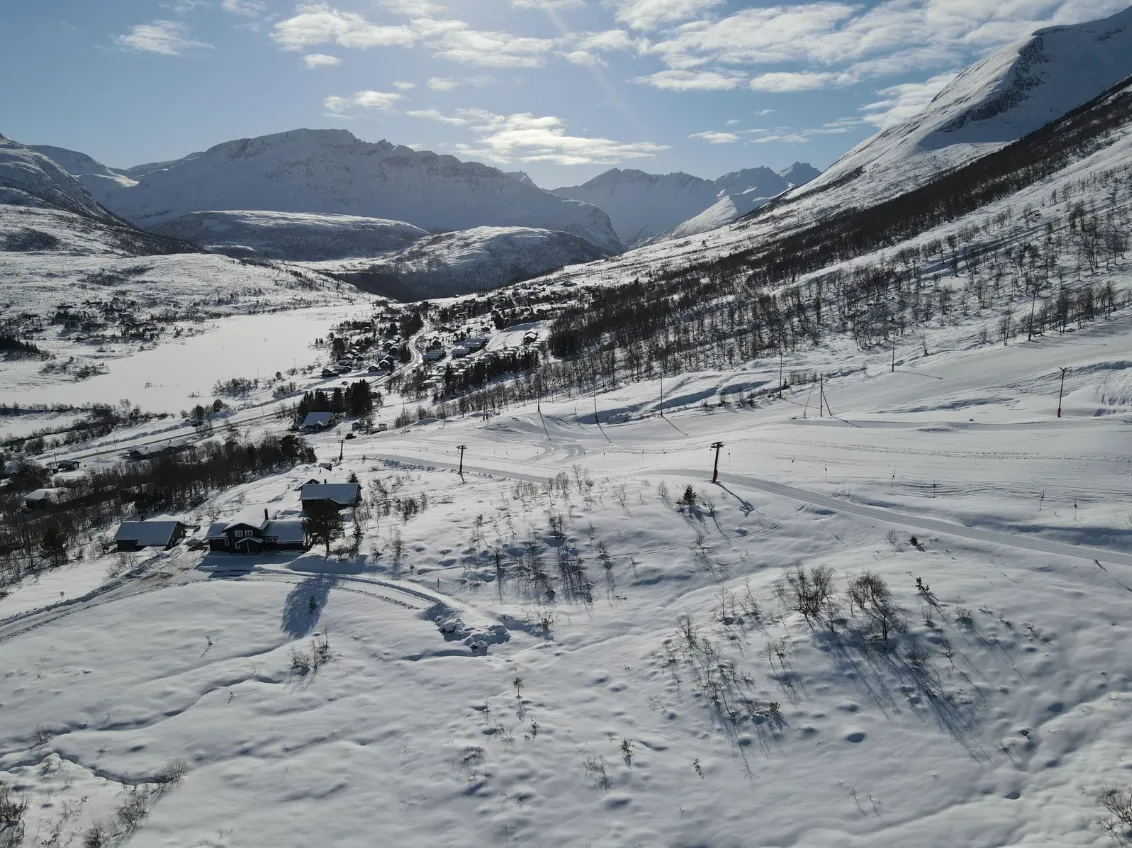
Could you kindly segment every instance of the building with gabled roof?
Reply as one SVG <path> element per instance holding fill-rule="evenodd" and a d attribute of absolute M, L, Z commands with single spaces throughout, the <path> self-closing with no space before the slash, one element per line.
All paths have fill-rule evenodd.
<path fill-rule="evenodd" d="M 300 498 L 305 512 L 309 505 L 316 502 L 333 502 L 338 509 L 353 508 L 359 503 L 361 490 L 360 483 L 307 483 L 300 489 Z"/>
<path fill-rule="evenodd" d="M 122 522 L 114 537 L 118 551 L 136 551 L 148 547 L 171 548 L 185 536 L 188 526 L 180 521 L 164 515 L 154 519 Z"/>

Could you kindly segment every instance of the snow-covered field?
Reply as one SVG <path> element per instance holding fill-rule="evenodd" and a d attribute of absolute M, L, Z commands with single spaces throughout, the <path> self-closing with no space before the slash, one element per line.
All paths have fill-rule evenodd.
<path fill-rule="evenodd" d="M 43 362 L 29 361 L 5 364 L 6 400 L 21 405 L 115 403 L 125 398 L 149 412 L 175 412 L 213 399 L 215 382 L 235 378 L 258 379 L 270 382 L 275 373 L 326 363 L 327 348 L 313 346 L 316 338 L 325 338 L 329 326 L 358 314 L 360 306 L 356 305 L 299 309 L 263 315 L 233 316 L 199 326 L 196 334 L 170 340 L 137 353 L 117 359 L 106 357 L 108 372 L 79 382 L 52 380 L 40 374 Z"/>
<path fill-rule="evenodd" d="M 431 423 L 345 442 L 345 460 L 331 472 L 305 467 L 225 493 L 188 518 L 195 524 L 263 507 L 295 513 L 300 482 L 358 474 L 367 493 L 379 479 L 392 500 L 428 499 L 415 517 L 369 516 L 358 556 L 344 550 L 246 558 L 186 550 L 90 559 L 31 581 L 1 600 L 0 774 L 29 798 L 29 837 L 85 833 L 95 819 L 112 820 L 133 785 L 152 794 L 135 845 L 373 845 L 508 844 L 726 846 L 1106 846 L 1091 793 L 1126 781 L 1132 663 L 1123 649 L 1132 569 L 1129 346 L 1132 320 L 1126 313 L 1076 333 L 1003 347 L 945 351 L 889 367 L 882 353 L 826 384 L 832 417 L 819 417 L 808 387 L 751 406 L 697 407 L 698 397 L 716 397 L 728 374 L 689 375 L 664 389 L 687 408 L 657 417 L 658 385 L 644 383 L 598 398 L 599 427 L 588 397 L 481 419 Z M 811 628 L 775 591 L 794 564 L 834 568 L 840 613 Z M 907 626 L 884 646 L 844 596 L 849 577 L 869 570 L 886 579 Z M 316 654 L 324 638 L 326 664 L 305 673 L 293 669 L 293 652 Z M 747 385 L 777 379 L 777 361 L 734 377 Z M 311 437 L 321 460 L 337 459 L 339 434 Z M 182 782 L 159 784 L 161 767 L 182 758 L 189 769 Z M 1054 417 L 1061 366 L 1068 367 L 1063 419 Z M 719 485 L 710 484 L 714 441 L 721 441 Z M 694 509 L 677 507 L 686 485 L 698 493 Z M 467 446 L 461 479 L 457 445 Z"/>

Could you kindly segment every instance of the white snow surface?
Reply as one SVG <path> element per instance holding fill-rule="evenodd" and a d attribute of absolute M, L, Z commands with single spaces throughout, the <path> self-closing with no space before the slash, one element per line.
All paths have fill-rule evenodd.
<path fill-rule="evenodd" d="M 346 215 L 287 213 L 243 210 L 196 212 L 153 226 L 154 231 L 198 244 L 209 250 L 234 255 L 245 255 L 279 259 L 312 261 L 374 256 L 399 250 L 428 235 L 428 231 L 405 222 Z"/>
<path fill-rule="evenodd" d="M 457 230 L 480 226 L 538 226 L 572 233 L 611 253 L 622 250 L 605 214 L 591 205 L 571 202 L 484 165 L 384 142 L 365 143 L 345 130 L 300 130 L 222 143 L 197 156 L 142 175 L 136 185 L 104 198 L 109 209 L 144 228 L 175 219 L 191 212 L 226 210 L 259 210 L 294 213 L 341 214 L 405 221 L 428 230 Z"/>
<path fill-rule="evenodd" d="M 19 586 L 0 605 L 5 674 L 0 679 L 0 775 L 30 799 L 28 833 L 49 833 L 67 803 L 64 837 L 112 816 L 131 785 L 153 786 L 162 765 L 183 757 L 188 775 L 160 794 L 133 841 L 147 845 L 372 846 L 375 832 L 390 844 L 472 846 L 503 844 L 924 848 L 1107 845 L 1092 797 L 1104 784 L 1124 785 L 1132 684 L 1126 593 L 1132 577 L 1128 411 L 1095 417 L 1098 365 L 1116 374 L 1132 335 L 1128 310 L 1108 323 L 1035 343 L 938 353 L 889 370 L 883 353 L 826 385 L 837 419 L 801 418 L 805 389 L 751 408 L 697 409 L 697 398 L 776 379 L 777 362 L 665 381 L 669 415 L 656 418 L 657 385 L 643 382 L 598 397 L 602 426 L 593 425 L 589 397 L 515 409 L 493 420 L 458 419 L 339 442 L 334 432 L 310 437 L 320 457 L 345 456 L 332 478 L 356 472 L 367 492 L 378 478 L 399 498 L 428 496 L 428 508 L 412 519 L 363 520 L 361 553 L 313 551 L 246 557 L 177 548 L 126 556 L 127 576 L 107 577 L 118 558 L 97 555 Z M 811 627 L 777 600 L 775 586 L 793 563 L 831 566 L 842 601 L 849 576 L 871 570 L 886 579 L 908 622 L 900 649 L 864 651 L 855 633 L 865 616 L 843 606 L 841 625 Z M 183 520 L 196 525 L 251 509 L 298 515 L 298 486 L 321 471 L 305 467 L 228 491 Z M 556 576 L 559 547 L 578 559 L 592 585 L 593 602 L 535 600 L 514 568 L 537 557 Z M 1053 418 L 1049 391 L 1063 363 L 1073 373 L 1064 419 Z M 310 653 L 325 636 L 329 661 L 315 672 L 294 671 L 292 652 Z M 695 661 L 683 646 L 679 618 L 686 615 L 701 651 Z M 719 486 L 708 483 L 716 440 L 723 442 Z M 680 512 L 674 502 L 691 484 L 701 507 Z M 389 540 L 396 531 L 404 550 L 395 563 Z M 717 687 L 733 667 L 740 688 Z M 563 538 L 548 530 L 548 516 L 560 516 Z M 500 551 L 508 575 L 500 582 L 493 552 Z"/>

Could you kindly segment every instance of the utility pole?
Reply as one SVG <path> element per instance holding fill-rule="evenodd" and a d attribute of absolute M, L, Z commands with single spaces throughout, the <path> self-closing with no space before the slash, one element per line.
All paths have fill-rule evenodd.
<path fill-rule="evenodd" d="M 340 453 L 338 461 L 341 462 L 343 461 L 344 449 L 344 440 L 340 439 Z"/>
<path fill-rule="evenodd" d="M 460 451 L 459 466 L 458 473 L 461 477 L 463 474 L 463 461 L 464 453 L 466 449 L 466 445 L 458 445 L 458 450 Z"/>
<path fill-rule="evenodd" d="M 780 399 L 782 395 L 783 383 L 783 352 L 780 347 L 780 372 L 778 384 L 778 395 Z"/>
<path fill-rule="evenodd" d="M 1037 286 L 1035 281 L 1032 285 L 1032 300 L 1031 313 L 1029 322 L 1028 341 L 1032 341 L 1036 302 Z"/>
<path fill-rule="evenodd" d="M 663 405 L 663 369 L 660 374 L 660 415 L 662 418 L 664 414 Z"/>
<path fill-rule="evenodd" d="M 710 446 L 716 451 L 715 456 L 713 475 L 712 482 L 714 483 L 718 482 L 718 469 L 720 450 L 724 446 L 722 442 L 715 442 Z"/>
<path fill-rule="evenodd" d="M 596 399 L 596 381 L 595 379 L 593 394 L 595 425 L 601 426 L 600 425 L 598 414 Z"/>
<path fill-rule="evenodd" d="M 824 417 L 824 372 L 819 374 L 819 417 Z"/>
<path fill-rule="evenodd" d="M 1062 418 L 1062 403 L 1064 388 L 1065 376 L 1068 368 L 1063 367 L 1061 370 L 1061 376 L 1057 414 L 1057 418 Z"/>
<path fill-rule="evenodd" d="M 895 364 L 896 342 L 896 336 L 894 330 L 892 341 L 892 354 L 891 369 L 890 373 L 895 373 Z"/>

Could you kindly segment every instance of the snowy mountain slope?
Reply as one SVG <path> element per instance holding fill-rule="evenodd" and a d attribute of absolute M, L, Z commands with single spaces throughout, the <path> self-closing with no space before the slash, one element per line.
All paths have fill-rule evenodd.
<path fill-rule="evenodd" d="M 634 246 L 645 242 L 713 204 L 719 192 L 713 182 L 684 173 L 675 173 L 663 175 L 651 174 L 635 169 L 614 168 L 579 186 L 557 188 L 554 193 L 570 199 L 593 204 L 607 213 L 618 236 L 625 245 Z"/>
<path fill-rule="evenodd" d="M 555 189 L 556 194 L 595 205 L 607 212 L 622 242 L 633 247 L 663 237 L 667 238 L 677 231 L 682 235 L 690 235 L 720 226 L 750 211 L 805 179 L 808 171 L 818 173 L 811 165 L 795 164 L 789 171 L 794 179 L 788 179 L 765 167 L 746 169 L 727 174 L 715 180 L 707 180 L 682 173 L 656 175 L 633 169 L 612 169 L 579 186 Z"/>
<path fill-rule="evenodd" d="M 336 273 L 370 291 L 403 299 L 431 299 L 498 287 L 566 266 L 594 261 L 606 255 L 587 241 L 571 234 L 545 229 L 480 227 L 423 238 L 402 251 L 380 258 L 379 262 L 307 263 L 308 267 Z"/>
<path fill-rule="evenodd" d="M 688 219 L 661 236 L 660 239 L 684 238 L 701 234 L 721 227 L 768 203 L 773 197 L 760 194 L 755 188 L 745 192 L 734 194 L 723 194 L 714 204 L 698 214 Z"/>
<path fill-rule="evenodd" d="M 0 135 L 0 252 L 40 252 L 47 251 L 80 254 L 143 255 L 190 252 L 196 249 L 191 245 L 162 236 L 143 232 L 115 216 L 99 204 L 85 187 L 50 158 Z"/>
<path fill-rule="evenodd" d="M 147 163 L 116 170 L 120 173 L 135 180 L 139 180 L 146 175 L 155 171 L 162 170 L 166 170 L 182 162 L 198 158 L 204 153 L 196 151 L 178 159 Z"/>
<path fill-rule="evenodd" d="M 0 203 L 56 209 L 107 221 L 113 220 L 89 192 L 65 170 L 51 159 L 0 134 Z"/>
<path fill-rule="evenodd" d="M 144 175 L 136 185 L 110 200 L 112 210 L 142 227 L 150 227 L 197 211 L 250 210 L 320 214 L 344 214 L 404 221 L 429 230 L 457 230 L 481 226 L 535 226 L 567 232 L 587 240 L 608 254 L 622 249 L 605 213 L 593 206 L 572 202 L 517 180 L 494 168 L 385 142 L 366 143 L 344 130 L 300 130 L 219 144 L 199 156 Z"/>
<path fill-rule="evenodd" d="M 375 256 L 403 249 L 414 242 L 429 235 L 428 231 L 404 222 L 354 216 L 251 211 L 210 211 L 196 212 L 156 225 L 153 231 L 195 243 L 211 251 L 234 255 L 302 261 L 313 261 Z"/>
<path fill-rule="evenodd" d="M 821 172 L 808 163 L 796 162 L 784 170 L 777 172 L 778 176 L 782 177 L 792 187 L 798 187 L 807 183 L 815 179 L 820 176 Z"/>
<path fill-rule="evenodd" d="M 1045 28 L 1020 42 L 1004 48 L 967 68 L 941 91 L 921 113 L 860 143 L 799 193 L 804 196 L 849 181 L 854 188 L 856 205 L 865 205 L 924 183 L 938 174 L 993 151 L 1045 125 L 1132 74 L 1132 7 L 1108 18 L 1076 25 Z"/>
<path fill-rule="evenodd" d="M 112 198 L 117 191 L 134 186 L 137 182 L 123 172 L 111 168 L 83 153 L 47 145 L 28 145 L 28 149 L 38 152 L 49 158 L 74 177 L 86 188 L 99 203 L 105 206 L 108 201 L 113 202 Z"/>

